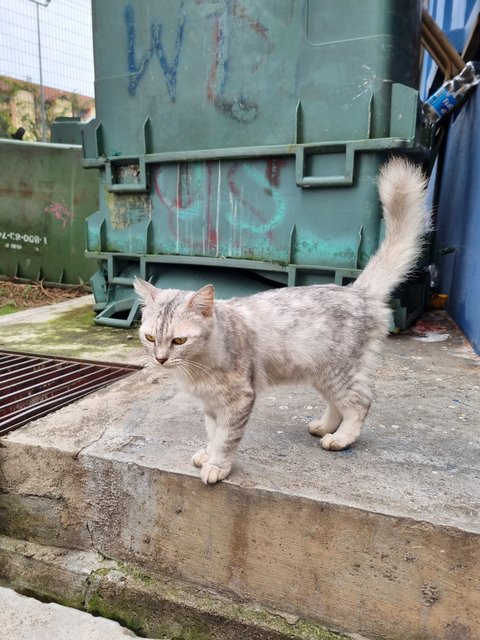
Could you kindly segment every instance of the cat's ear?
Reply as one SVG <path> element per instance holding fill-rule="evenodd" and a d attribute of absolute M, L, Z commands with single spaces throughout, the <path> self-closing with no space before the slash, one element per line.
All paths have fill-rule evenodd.
<path fill-rule="evenodd" d="M 208 284 L 193 294 L 188 303 L 188 307 L 192 309 L 196 312 L 206 317 L 212 316 L 214 307 L 214 285 Z"/>
<path fill-rule="evenodd" d="M 137 294 L 145 303 L 154 300 L 155 294 L 158 290 L 153 285 L 146 281 L 140 278 L 136 277 L 133 284 L 135 290 Z"/>

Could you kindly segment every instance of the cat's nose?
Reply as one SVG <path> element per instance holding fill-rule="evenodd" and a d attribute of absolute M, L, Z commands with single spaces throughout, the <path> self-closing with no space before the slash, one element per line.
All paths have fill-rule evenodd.
<path fill-rule="evenodd" d="M 168 355 L 167 357 L 158 357 L 157 355 L 156 359 L 159 363 L 163 365 L 168 359 Z"/>

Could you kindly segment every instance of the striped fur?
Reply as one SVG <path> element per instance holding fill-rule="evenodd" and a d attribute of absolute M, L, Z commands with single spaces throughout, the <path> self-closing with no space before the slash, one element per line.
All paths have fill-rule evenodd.
<path fill-rule="evenodd" d="M 339 450 L 349 446 L 357 439 L 368 411 L 372 397 L 370 380 L 389 322 L 388 296 L 412 267 L 421 250 L 425 216 L 425 181 L 420 171 L 404 160 L 394 159 L 380 173 L 379 188 L 386 224 L 386 238 L 355 284 L 345 287 L 330 285 L 276 289 L 243 298 L 215 301 L 213 286 L 208 285 L 197 292 L 158 289 L 143 280 L 136 280 L 135 288 L 144 303 L 140 337 L 150 355 L 165 368 L 173 371 L 180 385 L 203 402 L 208 445 L 193 456 L 193 464 L 201 469 L 200 474 L 203 482 L 211 484 L 227 477 L 258 393 L 270 385 L 295 384 L 313 386 L 324 398 L 328 405 L 323 416 L 309 424 L 309 432 L 321 438 L 322 447 L 329 450 Z"/>

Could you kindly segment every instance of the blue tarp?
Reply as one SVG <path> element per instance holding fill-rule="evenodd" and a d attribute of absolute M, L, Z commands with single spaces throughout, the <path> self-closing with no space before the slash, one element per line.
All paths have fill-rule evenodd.
<path fill-rule="evenodd" d="M 476 352 L 480 354 L 480 89 L 477 87 L 457 114 L 451 118 L 446 143 L 431 178 L 436 181 L 436 200 L 434 204 L 437 211 L 437 245 L 439 249 L 452 247 L 455 251 L 438 257 L 437 262 L 440 272 L 438 291 L 449 295 L 448 310 L 472 344 Z M 431 0 L 429 11 L 457 49 L 461 51 L 480 9 L 480 0 Z M 436 66 L 427 55 L 424 63 L 421 96 L 426 97 L 436 72 Z"/>
<path fill-rule="evenodd" d="M 439 248 L 452 247 L 454 251 L 439 258 L 438 264 L 440 269 L 440 290 L 449 294 L 448 310 L 468 337 L 477 353 L 480 353 L 480 99 L 480 93 L 477 88 L 456 117 L 450 124 L 447 141 L 441 163 L 440 173 L 437 177 L 439 187 L 437 207 L 437 232 Z"/>

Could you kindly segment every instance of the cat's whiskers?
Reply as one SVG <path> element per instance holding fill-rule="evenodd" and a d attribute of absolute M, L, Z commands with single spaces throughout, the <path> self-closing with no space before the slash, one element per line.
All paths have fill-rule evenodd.
<path fill-rule="evenodd" d="M 195 361 L 187 360 L 182 360 L 182 362 L 186 364 L 190 369 L 192 371 L 197 374 L 212 374 L 213 370 L 209 367 L 206 365 L 199 363 Z"/>
<path fill-rule="evenodd" d="M 186 362 L 193 367 L 203 371 L 205 372 L 212 373 L 213 371 L 212 369 L 203 363 L 199 363 L 198 361 L 188 360 L 184 360 L 182 361 Z"/>
<path fill-rule="evenodd" d="M 170 364 L 173 366 L 171 367 L 176 369 L 187 377 L 193 382 L 195 382 L 195 379 L 191 372 L 185 364 L 185 363 L 182 359 L 178 358 L 172 360 Z"/>
<path fill-rule="evenodd" d="M 184 372 L 188 374 L 189 378 L 193 381 L 197 381 L 199 376 L 199 371 L 197 370 L 193 367 L 190 365 L 192 364 L 187 361 L 182 361 L 181 363 L 181 367 Z"/>

